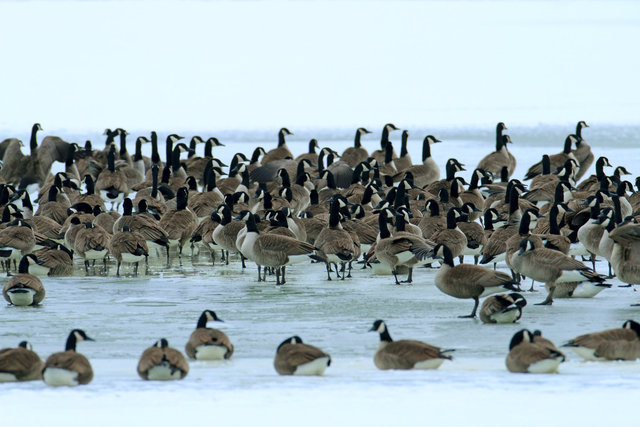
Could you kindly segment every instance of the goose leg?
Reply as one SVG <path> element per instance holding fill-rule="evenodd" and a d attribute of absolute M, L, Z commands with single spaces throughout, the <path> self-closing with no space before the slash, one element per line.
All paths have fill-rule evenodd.
<path fill-rule="evenodd" d="M 229 251 L 226 251 L 225 265 L 228 265 L 229 263 Z"/>
<path fill-rule="evenodd" d="M 411 284 L 412 282 L 412 277 L 413 267 L 409 267 L 409 271 L 408 275 L 407 280 L 400 282 L 402 283 L 406 283 Z"/>
<path fill-rule="evenodd" d="M 138 274 L 138 264 L 140 263 L 136 262 L 134 266 L 134 276 L 137 276 Z"/>
<path fill-rule="evenodd" d="M 464 257 L 465 256 L 461 255 L 457 258 L 459 258 L 459 264 L 463 264 L 464 262 Z"/>
<path fill-rule="evenodd" d="M 246 267 L 245 260 L 247 259 L 241 254 L 240 253 L 241 257 L 242 269 L 245 269 Z"/>
<path fill-rule="evenodd" d="M 258 273 L 258 282 L 261 282 L 262 281 L 261 276 L 261 266 L 259 265 L 257 265 Z"/>
<path fill-rule="evenodd" d="M 394 270 L 393 268 L 392 272 L 395 279 L 395 283 L 396 285 L 400 285 L 401 284 L 398 280 L 396 272 L 395 268 Z"/>
<path fill-rule="evenodd" d="M 121 263 L 120 261 L 117 261 L 117 269 L 116 276 L 119 276 L 119 271 Z"/>
<path fill-rule="evenodd" d="M 461 318 L 475 318 L 476 316 L 477 309 L 479 304 L 479 299 L 478 297 L 474 297 L 474 305 L 472 313 L 470 315 L 460 316 L 457 317 Z"/>
<path fill-rule="evenodd" d="M 279 267 L 275 269 L 276 279 L 276 285 L 280 285 L 282 284 L 280 280 L 280 267 Z"/>
<path fill-rule="evenodd" d="M 536 305 L 552 305 L 553 301 L 553 295 L 556 289 L 556 287 L 557 286 L 553 285 L 549 287 L 549 292 L 545 300 L 541 303 L 533 304 Z"/>
<path fill-rule="evenodd" d="M 531 289 L 530 287 L 529 292 L 537 292 L 534 288 L 534 286 L 535 280 L 532 279 Z"/>
<path fill-rule="evenodd" d="M 330 276 L 330 267 L 329 263 L 325 263 L 328 277 L 328 279 L 326 280 L 330 281 L 332 280 Z"/>
<path fill-rule="evenodd" d="M 284 266 L 281 267 L 282 271 L 282 279 L 281 284 L 285 284 L 286 282 L 285 275 L 286 267 Z"/>

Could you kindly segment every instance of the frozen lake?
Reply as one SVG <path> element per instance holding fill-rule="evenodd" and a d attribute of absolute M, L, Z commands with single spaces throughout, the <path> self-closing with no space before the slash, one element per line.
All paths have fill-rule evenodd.
<path fill-rule="evenodd" d="M 325 425 L 329 423 L 378 425 L 427 417 L 433 422 L 489 424 L 496 417 L 512 419 L 519 425 L 583 421 L 608 423 L 613 409 L 617 425 L 634 425 L 640 364 L 632 362 L 585 363 L 569 350 L 558 375 L 519 375 L 507 373 L 504 362 L 511 336 L 521 328 L 538 329 L 559 345 L 578 334 L 620 326 L 625 319 L 637 319 L 638 309 L 629 306 L 640 301 L 634 288 L 618 288 L 618 282 L 592 299 L 556 300 L 552 307 L 532 305 L 543 300 L 546 292 L 524 293 L 529 303 L 518 325 L 484 325 L 480 321 L 456 318 L 471 311 L 471 300 L 457 300 L 440 293 L 433 284 L 435 269 L 418 268 L 412 286 L 394 286 L 391 277 L 374 277 L 369 270 L 354 270 L 352 279 L 328 282 L 323 265 L 294 266 L 287 271 L 287 285 L 276 288 L 274 279 L 258 284 L 254 264 L 243 272 L 238 261 L 212 267 L 204 256 L 199 259 L 183 258 L 183 267 L 151 264 L 149 275 L 116 278 L 113 266 L 108 276 L 86 277 L 79 265 L 75 278 L 44 278 L 48 296 L 38 308 L 0 307 L 0 347 L 13 346 L 27 338 L 42 358 L 62 349 L 69 330 L 82 327 L 96 342 L 79 343 L 78 350 L 90 358 L 96 376 L 91 384 L 73 389 L 50 389 L 43 383 L 2 384 L 2 425 L 11 421 L 52 425 L 108 425 L 158 420 L 162 422 L 201 422 L 206 414 L 221 423 L 236 425 L 267 423 Z M 166 383 L 143 382 L 136 374 L 137 359 L 144 349 L 163 336 L 181 352 L 203 309 L 212 309 L 226 322 L 216 325 L 227 333 L 237 349 L 229 362 L 193 362 L 188 376 L 182 381 Z M 372 364 L 379 337 L 367 331 L 375 319 L 385 319 L 394 339 L 409 338 L 456 350 L 454 360 L 435 371 L 382 372 Z M 433 147 L 433 155 L 442 166 L 453 155 L 468 166 L 467 177 L 480 157 L 494 148 L 493 129 L 411 129 L 410 149 L 414 162 L 419 161 L 422 136 L 432 132 L 445 142 Z M 277 345 L 292 334 L 329 352 L 334 360 L 323 378 L 278 377 L 272 364 Z M 622 164 L 638 175 L 638 127 L 606 127 L 593 125 L 583 133 L 596 155 L 606 154 L 614 165 Z M 546 151 L 559 152 L 566 134 L 574 131 L 574 124 L 563 127 L 512 127 L 508 132 L 514 141 L 512 150 L 519 160 L 518 177 Z M 259 144 L 271 149 L 277 140 L 274 132 L 197 132 L 203 136 L 217 136 L 228 146 L 215 149 L 213 154 L 228 162 L 235 151 L 249 153 Z M 339 151 L 351 143 L 352 130 L 294 130 L 288 144 L 295 154 L 305 151 L 309 137 L 318 137 L 321 146 L 329 145 Z M 57 133 L 81 143 L 88 138 L 99 148 L 104 138 L 93 134 Z M 378 148 L 378 128 L 364 143 L 370 150 Z M 399 151 L 399 133 L 391 134 Z M 599 263 L 598 269 L 604 273 L 607 264 Z"/>

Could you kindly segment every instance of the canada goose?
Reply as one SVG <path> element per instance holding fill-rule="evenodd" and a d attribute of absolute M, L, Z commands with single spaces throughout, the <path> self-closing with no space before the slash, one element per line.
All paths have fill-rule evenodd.
<path fill-rule="evenodd" d="M 315 346 L 303 343 L 302 339 L 298 336 L 289 337 L 279 345 L 277 349 L 274 364 L 275 370 L 281 375 L 322 375 L 326 369 L 331 363 L 331 356 Z"/>
<path fill-rule="evenodd" d="M 442 142 L 432 135 L 428 135 L 423 139 L 422 164 L 414 165 L 408 167 L 404 169 L 398 168 L 401 172 L 394 176 L 394 180 L 398 179 L 406 173 L 411 173 L 414 178 L 414 184 L 418 187 L 423 188 L 439 180 L 440 178 L 440 169 L 439 167 L 431 155 L 431 144 Z"/>
<path fill-rule="evenodd" d="M 282 183 L 282 187 L 291 188 L 292 193 L 292 197 L 291 208 L 294 212 L 303 212 L 310 203 L 310 190 L 306 188 L 303 184 L 299 184 L 298 181 L 296 183 L 292 184 L 288 173 L 286 169 L 278 169 L 277 176 L 281 177 Z M 304 171 L 303 174 L 304 177 Z"/>
<path fill-rule="evenodd" d="M 203 219 L 198 225 L 192 234 L 190 241 L 193 248 L 196 243 L 208 249 L 210 254 L 213 265 L 215 265 L 215 250 L 219 249 L 222 250 L 221 246 L 217 245 L 213 239 L 213 231 L 220 224 L 221 219 L 217 212 L 218 211 L 213 211 L 209 217 Z"/>
<path fill-rule="evenodd" d="M 176 196 L 177 204 L 175 209 L 167 211 L 162 217 L 159 224 L 167 233 L 170 245 L 178 247 L 179 256 L 181 256 L 183 247 L 190 238 L 198 223 L 197 216 L 191 210 L 187 208 L 188 202 L 188 189 L 182 186 L 178 191 Z"/>
<path fill-rule="evenodd" d="M 317 165 L 318 154 L 315 150 L 319 148 L 319 145 L 317 139 L 313 138 L 308 142 L 308 152 L 298 155 L 295 159 L 295 161 L 299 162 L 303 159 L 306 159 L 312 163 Z"/>
<path fill-rule="evenodd" d="M 447 160 L 445 167 L 446 175 L 445 179 L 438 180 L 428 185 L 425 189 L 426 191 L 435 195 L 438 195 L 443 188 L 449 191 L 451 186 L 452 181 L 456 178 L 455 174 L 462 171 L 465 171 L 464 165 L 454 158 L 451 158 Z"/>
<path fill-rule="evenodd" d="M 458 316 L 462 318 L 474 318 L 479 304 L 479 297 L 489 295 L 503 291 L 506 289 L 516 291 L 513 286 L 516 282 L 510 275 L 500 272 L 489 270 L 476 265 L 464 264 L 454 266 L 452 253 L 446 245 L 438 244 L 433 250 L 433 258 L 442 259 L 443 263 L 435 276 L 435 283 L 439 290 L 448 295 L 462 299 L 473 299 L 475 304 L 471 314 L 466 316 Z"/>
<path fill-rule="evenodd" d="M 528 330 L 524 329 L 517 332 L 512 338 L 509 347 L 509 352 L 506 359 L 506 364 L 508 371 L 516 373 L 556 373 L 560 363 L 565 362 L 565 356 L 560 352 L 542 344 L 535 342 L 534 335 Z"/>
<path fill-rule="evenodd" d="M 409 130 L 403 130 L 401 136 L 401 149 L 400 156 L 396 159 L 394 159 L 394 163 L 396 168 L 399 172 L 405 171 L 410 168 L 413 164 L 407 148 L 408 141 L 409 135 Z"/>
<path fill-rule="evenodd" d="M 204 155 L 203 157 L 196 156 L 189 152 L 189 157 L 185 161 L 188 174 L 196 177 L 203 187 L 205 185 L 204 178 L 204 172 L 207 165 L 213 159 L 212 148 L 215 146 L 223 146 L 216 137 L 211 137 L 205 142 Z"/>
<path fill-rule="evenodd" d="M 403 283 L 412 283 L 412 275 L 413 267 L 419 264 L 424 264 L 431 261 L 426 254 L 430 252 L 434 246 L 433 242 L 427 241 L 421 237 L 407 232 L 397 232 L 391 235 L 387 225 L 390 220 L 392 215 L 387 208 L 379 216 L 379 226 L 380 232 L 379 239 L 375 247 L 375 257 L 382 263 L 389 265 L 394 276 L 396 284 L 400 284 L 397 277 L 397 267 L 403 265 L 409 267 L 409 274 L 407 278 Z"/>
<path fill-rule="evenodd" d="M 159 166 L 154 163 L 151 167 L 152 180 L 151 187 L 146 187 L 137 190 L 135 198 L 133 200 L 134 206 L 139 206 L 140 201 L 145 199 L 148 211 L 156 215 L 158 220 L 166 211 L 165 198 L 159 190 L 158 181 Z"/>
<path fill-rule="evenodd" d="M 268 151 L 261 160 L 261 164 L 264 165 L 270 162 L 279 160 L 288 159 L 292 159 L 294 158 L 291 152 L 286 145 L 285 137 L 289 135 L 294 135 L 286 128 L 281 128 L 278 133 L 278 144 L 277 148 Z"/>
<path fill-rule="evenodd" d="M 577 234 L 578 240 L 591 255 L 592 267 L 594 271 L 596 270 L 595 265 L 595 254 L 597 253 L 600 241 L 605 229 L 600 226 L 598 219 L 601 213 L 600 203 L 596 196 L 591 196 L 582 204 L 590 207 L 590 219 L 578 229 Z"/>
<path fill-rule="evenodd" d="M 623 323 L 621 328 L 610 329 L 602 331 L 581 335 L 567 342 L 563 347 L 569 347 L 585 360 L 607 360 L 603 353 L 611 353 L 618 346 L 625 343 L 637 343 L 640 338 L 640 324 L 632 320 L 628 320 Z M 622 346 L 618 347 L 623 350 Z"/>
<path fill-rule="evenodd" d="M 32 252 L 36 244 L 34 233 L 30 225 L 21 219 L 11 223 L 5 228 L 0 231 L 0 260 L 4 261 L 8 274 L 11 260 L 14 260 L 14 268 L 17 261 L 21 260 L 23 256 Z"/>
<path fill-rule="evenodd" d="M 58 352 L 51 355 L 46 359 L 42 375 L 44 382 L 51 386 L 71 386 L 88 384 L 93 379 L 93 371 L 89 360 L 83 355 L 76 352 L 76 343 L 82 341 L 94 341 L 92 338 L 88 337 L 84 331 L 80 329 L 74 329 L 70 333 L 67 339 L 64 352 Z"/>
<path fill-rule="evenodd" d="M 189 373 L 189 366 L 187 361 L 183 354 L 174 348 L 169 347 L 168 341 L 163 337 L 153 345 L 145 350 L 141 356 L 137 368 L 137 372 L 142 379 L 149 380 L 175 380 L 182 379 Z"/>
<path fill-rule="evenodd" d="M 508 135 L 503 135 L 503 131 L 507 129 L 503 122 L 497 123 L 496 132 L 496 150 L 481 159 L 476 168 L 481 169 L 495 176 L 499 176 L 503 167 L 507 166 L 508 178 L 512 175 L 515 169 L 516 163 L 515 158 L 508 150 L 507 144 L 512 142 Z"/>
<path fill-rule="evenodd" d="M 374 356 L 374 362 L 377 368 L 382 370 L 395 369 L 436 369 L 446 360 L 451 360 L 454 358 L 449 354 L 456 350 L 450 349 L 445 350 L 420 341 L 412 340 L 405 340 L 393 341 L 389 333 L 387 326 L 383 320 L 376 320 L 368 332 L 379 332 L 380 340 L 380 344 Z"/>
<path fill-rule="evenodd" d="M 482 179 L 489 175 L 482 169 L 475 169 L 472 174 L 468 189 L 460 193 L 461 200 L 465 203 L 472 203 L 476 208 L 484 208 L 485 198 L 479 188 L 480 183 Z M 482 216 L 482 209 L 480 212 L 469 214 L 469 221 L 472 222 L 478 219 Z"/>
<path fill-rule="evenodd" d="M 315 241 L 316 255 L 318 259 L 323 261 L 326 265 L 328 280 L 331 280 L 330 273 L 330 264 L 336 265 L 336 274 L 339 278 L 340 276 L 337 270 L 337 265 L 341 264 L 343 273 L 342 280 L 344 280 L 346 272 L 345 265 L 353 260 L 358 250 L 350 234 L 342 226 L 340 222 L 340 216 L 339 209 L 346 206 L 344 199 L 336 198 L 331 201 L 329 221 L 329 225 L 320 232 Z"/>
<path fill-rule="evenodd" d="M 479 317 L 483 323 L 496 323 L 500 324 L 507 323 L 515 323 L 522 315 L 522 309 L 527 303 L 525 298 L 521 295 L 517 293 L 503 294 L 493 295 L 486 298 L 480 308 Z"/>
<path fill-rule="evenodd" d="M 245 223 L 241 221 L 232 221 L 232 214 L 231 210 L 227 204 L 222 204 L 218 209 L 218 213 L 220 221 L 217 227 L 213 230 L 212 235 L 213 241 L 222 249 L 226 251 L 225 264 L 228 265 L 230 252 L 231 253 L 239 252 L 236 243 L 238 233 L 245 225 Z"/>
<path fill-rule="evenodd" d="M 294 263 L 306 261 L 312 253 L 314 249 L 313 245 L 289 237 L 272 234 L 260 234 L 253 214 L 247 215 L 246 224 L 246 228 L 247 232 L 240 249 L 241 254 L 246 258 L 256 263 L 258 267 L 258 281 L 266 281 L 266 270 L 265 276 L 261 276 L 260 271 L 261 266 L 268 267 L 275 267 L 276 271 L 277 285 L 286 284 L 285 273 L 285 266 Z M 282 272 L 282 282 L 280 278 Z"/>
<path fill-rule="evenodd" d="M 591 270 L 581 262 L 573 259 L 563 253 L 553 250 L 545 248 L 535 248 L 534 242 L 526 238 L 521 241 L 519 251 L 513 254 L 510 261 L 512 268 L 517 272 L 536 281 L 543 282 L 549 291 L 554 283 L 575 282 L 583 282 L 587 281 L 596 283 L 600 283 L 604 282 L 604 278 Z M 553 302 L 552 297 L 552 291 L 549 296 L 542 304 L 550 304 Z"/>
<path fill-rule="evenodd" d="M 27 381 L 38 380 L 42 378 L 42 371 L 44 363 L 36 353 L 32 349 L 31 344 L 26 341 L 21 341 L 17 348 L 8 348 L 0 349 L 0 382 Z"/>
<path fill-rule="evenodd" d="M 362 147 L 361 141 L 361 137 L 366 134 L 372 133 L 366 129 L 361 127 L 356 130 L 353 147 L 349 147 L 345 149 L 340 158 L 347 163 L 350 167 L 355 168 L 359 164 L 364 161 L 366 161 L 369 156 L 368 151 Z"/>
<path fill-rule="evenodd" d="M 583 138 L 582 135 L 582 129 L 589 126 L 583 121 L 579 121 L 576 126 L 576 135 L 577 139 L 576 144 L 576 148 L 572 152 L 578 161 L 579 163 L 579 170 L 577 174 L 575 179 L 578 180 L 582 178 L 593 162 L 594 158 L 594 154 L 592 153 L 591 148 Z"/>
<path fill-rule="evenodd" d="M 467 240 L 467 244 L 463 252 L 459 257 L 460 263 L 463 263 L 465 255 L 472 255 L 474 258 L 474 264 L 478 264 L 479 257 L 484 246 L 487 242 L 487 237 L 484 229 L 480 223 L 471 220 L 471 216 L 475 216 L 478 212 L 482 213 L 481 209 L 477 209 L 473 203 L 464 203 L 461 209 L 463 220 L 458 223 L 458 226 L 465 236 Z"/>
<path fill-rule="evenodd" d="M 98 205 L 102 210 L 106 211 L 106 207 L 102 198 L 97 194 L 95 194 L 95 184 L 93 178 L 88 174 L 84 176 L 83 181 L 85 185 L 86 191 L 85 193 L 81 194 L 75 199 L 75 203 L 85 202 L 92 206 Z"/>
<path fill-rule="evenodd" d="M 260 146 L 255 148 L 253 152 L 250 160 L 248 165 L 247 166 L 249 173 L 251 173 L 256 169 L 261 166 L 261 156 L 265 156 L 266 152 L 263 147 L 260 147 Z"/>
<path fill-rule="evenodd" d="M 337 155 L 334 151 L 330 151 L 327 157 L 327 170 L 333 174 L 337 187 L 345 189 L 349 187 L 353 180 L 353 170 L 346 162 L 342 161 L 333 161 Z"/>
<path fill-rule="evenodd" d="M 68 215 L 67 214 L 67 209 L 71 205 L 61 199 L 59 202 L 57 197 L 60 193 L 60 188 L 56 186 L 52 186 L 49 190 L 46 204 L 41 201 L 35 214 L 37 216 L 46 216 L 61 224 L 63 224 Z"/>
<path fill-rule="evenodd" d="M 38 305 L 44 299 L 46 292 L 41 280 L 36 276 L 29 273 L 29 266 L 37 263 L 37 257 L 31 253 L 22 257 L 18 269 L 18 274 L 11 277 L 4 287 L 2 292 L 5 300 L 11 304 L 18 306 Z"/>
<path fill-rule="evenodd" d="M 512 187 L 508 189 L 510 194 L 509 201 L 509 213 L 508 222 L 494 231 L 488 239 L 482 250 L 483 257 L 478 263 L 485 264 L 490 262 L 494 262 L 494 270 L 496 266 L 496 263 L 505 259 L 506 249 L 506 243 L 508 239 L 517 233 L 521 217 L 519 205 L 518 189 Z M 499 216 L 499 211 L 496 210 Z"/>
<path fill-rule="evenodd" d="M 226 334 L 220 330 L 206 327 L 207 321 L 215 321 L 224 322 L 217 317 L 216 313 L 210 310 L 204 310 L 198 320 L 196 328 L 192 333 L 185 347 L 185 351 L 189 358 L 200 360 L 218 360 L 229 359 L 234 352 L 234 348 Z"/>
<path fill-rule="evenodd" d="M 466 248 L 468 241 L 466 236 L 459 228 L 457 223 L 465 219 L 467 214 L 462 214 L 458 208 L 451 208 L 447 213 L 446 219 L 447 223 L 447 228 L 430 236 L 429 239 L 438 244 L 443 244 L 447 246 L 451 252 L 454 258 L 462 255 Z"/>
<path fill-rule="evenodd" d="M 38 266 L 40 270 L 44 270 L 48 276 L 69 276 L 73 274 L 73 252 L 63 245 L 59 243 L 46 247 L 45 247 L 34 252 L 38 260 Z"/>
<path fill-rule="evenodd" d="M 596 174 L 592 175 L 585 179 L 581 181 L 577 187 L 577 191 L 595 191 L 600 187 L 602 179 L 606 177 L 606 175 L 604 171 L 604 167 L 612 167 L 607 157 L 602 156 L 597 159 L 595 168 L 596 170 Z"/>
<path fill-rule="evenodd" d="M 579 162 L 571 151 L 572 144 L 577 141 L 576 135 L 570 133 L 565 140 L 563 152 L 549 156 L 550 166 L 552 171 L 563 166 L 567 160 L 573 160 Z M 542 163 L 538 162 L 530 167 L 527 172 L 524 179 L 528 180 L 542 173 Z"/>
<path fill-rule="evenodd" d="M 115 146 L 112 146 L 107 155 L 107 169 L 102 170 L 95 183 L 95 189 L 100 195 L 105 202 L 111 202 L 113 211 L 115 204 L 119 205 L 129 192 L 128 188 L 126 175 L 120 170 L 116 170 L 115 165 Z"/>
<path fill-rule="evenodd" d="M 83 225 L 76 226 L 80 228 L 75 236 L 74 245 L 74 252 L 84 259 L 85 269 L 88 273 L 89 260 L 95 262 L 95 260 L 102 259 L 106 268 L 106 258 L 108 254 L 111 235 L 101 227 L 95 225 L 91 222 L 87 222 Z"/>
<path fill-rule="evenodd" d="M 371 155 L 378 163 L 384 164 L 386 155 L 386 147 L 388 143 L 390 143 L 389 137 L 389 133 L 396 130 L 400 130 L 395 125 L 391 123 L 386 123 L 383 127 L 381 134 L 380 149 L 372 152 Z M 391 150 L 392 154 L 392 158 L 396 158 L 395 153 Z"/>
<path fill-rule="evenodd" d="M 616 275 L 620 281 L 627 283 L 631 285 L 640 283 L 640 262 L 638 261 L 640 254 L 640 225 L 636 223 L 631 222 L 622 224 L 609 233 L 609 237 L 615 242 L 611 254 L 610 261 Z"/>
<path fill-rule="evenodd" d="M 424 238 L 428 238 L 437 233 L 445 229 L 447 225 L 445 217 L 441 216 L 438 202 L 434 199 L 430 199 L 426 201 L 424 210 L 425 214 L 428 210 L 428 215 L 423 215 L 418 224 L 422 232 Z"/>
<path fill-rule="evenodd" d="M 117 261 L 117 267 L 116 276 L 119 276 L 120 266 L 122 262 L 134 263 L 134 275 L 137 275 L 138 269 L 138 263 L 149 256 L 149 250 L 145 239 L 140 233 L 130 230 L 129 226 L 124 226 L 122 230 L 114 233 L 109 242 L 109 251 Z"/>

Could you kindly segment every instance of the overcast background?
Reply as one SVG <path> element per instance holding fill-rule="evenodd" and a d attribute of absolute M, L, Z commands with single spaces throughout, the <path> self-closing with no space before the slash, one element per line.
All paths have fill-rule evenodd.
<path fill-rule="evenodd" d="M 483 126 L 503 120 L 511 125 L 566 124 L 586 119 L 588 123 L 631 124 L 639 123 L 640 86 L 637 82 L 640 59 L 636 49 L 640 34 L 640 2 L 494 2 L 490 1 L 452 2 L 326 2 L 146 2 L 29 2 L 0 2 L 1 78 L 0 131 L 24 130 L 26 139 L 32 122 L 39 121 L 46 130 L 93 130 L 119 126 L 129 129 L 272 129 L 285 125 L 292 128 L 375 127 L 389 121 L 405 127 Z"/>

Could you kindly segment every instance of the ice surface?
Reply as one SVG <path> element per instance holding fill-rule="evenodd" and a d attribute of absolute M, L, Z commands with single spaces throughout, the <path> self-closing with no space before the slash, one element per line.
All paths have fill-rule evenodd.
<path fill-rule="evenodd" d="M 505 120 L 514 143 L 509 149 L 518 157 L 517 177 L 546 152 L 558 152 L 579 119 L 592 125 L 583 132 L 595 153 L 640 175 L 638 55 L 633 55 L 640 33 L 638 2 L 138 2 L 4 2 L 0 3 L 0 35 L 3 40 L 0 119 L 0 140 L 13 135 L 27 142 L 31 123 L 41 121 L 45 130 L 81 144 L 88 139 L 101 148 L 104 127 L 125 127 L 135 136 L 158 130 L 161 143 L 169 132 L 217 137 L 228 146 L 214 149 L 214 154 L 228 163 L 233 152 L 275 147 L 277 127 L 287 126 L 296 134 L 287 140 L 294 154 L 304 152 L 311 137 L 339 151 L 352 143 L 355 127 L 366 126 L 377 133 L 362 139 L 369 150 L 378 148 L 380 127 L 389 120 L 410 131 L 410 154 L 419 163 L 423 136 L 431 133 L 444 141 L 431 149 L 440 166 L 454 156 L 467 165 L 466 178 L 481 157 L 493 149 L 495 122 Z M 637 318 L 636 289 L 613 286 L 592 299 L 556 300 L 552 307 L 532 306 L 544 299 L 544 292 L 523 294 L 529 301 L 519 325 L 490 325 L 455 317 L 471 312 L 472 301 L 449 298 L 433 286 L 435 270 L 417 269 L 414 286 L 394 286 L 391 279 L 356 270 L 352 280 L 327 282 L 322 265 L 290 267 L 287 286 L 256 282 L 255 265 L 242 272 L 238 260 L 224 267 L 185 257 L 182 267 L 152 264 L 149 276 L 121 277 L 84 277 L 80 266 L 76 277 L 43 279 L 48 294 L 40 308 L 0 307 L 0 348 L 28 339 L 42 358 L 62 349 L 70 329 L 80 327 L 97 340 L 77 346 L 92 362 L 96 376 L 90 385 L 73 389 L 51 389 L 41 382 L 0 384 L 0 425 L 147 425 L 151 424 L 300 425 L 376 425 L 406 423 L 460 425 L 539 424 L 637 425 L 638 363 L 629 362 L 585 363 L 570 351 L 557 376 L 510 375 L 503 366 L 510 338 L 519 328 L 537 328 L 558 344 L 582 333 L 619 326 L 625 319 Z M 181 351 L 201 311 L 213 308 L 225 322 L 217 325 L 229 335 L 237 350 L 229 362 L 193 362 L 184 381 L 158 384 L 140 380 L 135 371 L 139 354 L 162 336 Z M 372 364 L 379 337 L 366 331 L 378 317 L 387 321 L 392 337 L 417 339 L 455 350 L 455 360 L 429 372 L 381 372 Z M 294 334 L 332 354 L 333 362 L 322 378 L 279 377 L 271 365 L 276 345 Z M 390 136 L 399 151 L 399 133 Z"/>

